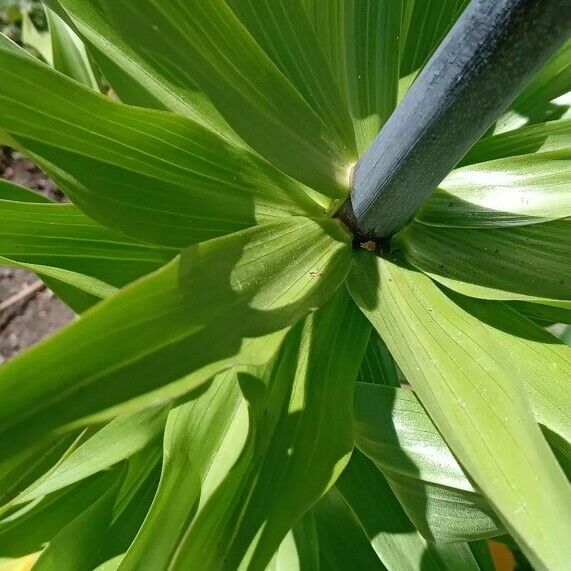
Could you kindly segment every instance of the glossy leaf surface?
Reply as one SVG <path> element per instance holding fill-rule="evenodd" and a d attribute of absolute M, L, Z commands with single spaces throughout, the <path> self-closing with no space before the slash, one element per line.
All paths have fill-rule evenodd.
<path fill-rule="evenodd" d="M 454 170 L 439 186 L 415 215 L 415 220 L 429 225 L 462 228 L 482 228 L 519 226 L 571 217 L 571 151 L 542 153 L 492 161 Z"/>
<path fill-rule="evenodd" d="M 567 262 L 571 257 L 571 237 L 569 220 L 562 220 L 512 228 L 471 229 L 438 227 L 412 222 L 398 236 L 398 245 L 403 248 L 405 257 L 411 264 L 447 287 L 465 295 L 486 299 L 536 301 L 557 306 L 567 307 L 571 298 L 571 265 Z"/>
<path fill-rule="evenodd" d="M 355 422 L 356 444 L 381 470 L 415 526 L 428 538 L 434 541 L 464 541 L 497 535 L 504 530 L 486 500 L 470 481 L 412 391 L 377 385 L 358 383 L 355 400 Z"/>
<path fill-rule="evenodd" d="M 369 0 L 350 1 L 340 0 L 305 0 L 307 11 L 312 21 L 317 37 L 352 116 L 357 145 L 360 155 L 366 150 L 396 106 L 399 71 L 399 39 L 401 20 L 401 1 Z"/>
<path fill-rule="evenodd" d="M 506 526 L 515 536 L 533 562 L 541 568 L 564 568 L 567 557 L 561 549 L 568 526 L 567 507 L 571 502 L 571 492 L 567 481 L 541 434 L 521 387 L 521 383 L 505 349 L 492 338 L 478 320 L 458 307 L 424 275 L 391 261 L 361 254 L 350 278 L 350 287 L 360 306 L 380 333 L 435 424 L 459 460 L 489 500 Z M 554 506 L 547 513 L 544 505 Z M 554 540 L 561 533 L 560 543 Z"/>
<path fill-rule="evenodd" d="M 47 170 L 80 209 L 103 224 L 145 241 L 178 247 L 229 233 L 266 221 L 297 214 L 319 215 L 322 211 L 306 195 L 303 187 L 252 152 L 222 139 L 194 122 L 172 114 L 123 106 L 85 88 L 42 65 L 0 49 L 0 71 L 11 80 L 0 83 L 0 138 L 26 152 Z"/>
<path fill-rule="evenodd" d="M 359 452 L 355 451 L 348 466 L 339 479 L 337 487 L 362 526 L 379 558 L 389 570 L 453 570 L 477 571 L 478 567 L 466 543 L 444 544 L 433 544 L 426 541 L 414 527 L 404 512 L 387 481 L 372 462 Z"/>
<path fill-rule="evenodd" d="M 69 423 L 97 415 L 97 419 L 116 415 L 123 411 L 165 401 L 190 390 L 228 366 L 264 363 L 274 354 L 288 327 L 329 298 L 344 278 L 350 261 L 350 249 L 347 236 L 336 222 L 325 220 L 322 225 L 300 218 L 254 229 L 192 247 L 162 269 L 124 289 L 117 295 L 99 305 L 60 334 L 0 368 L 2 447 L 14 447 Z M 38 369 L 44 370 L 42 377 L 35 374 Z M 128 401 L 140 397 L 134 404 Z"/>
<path fill-rule="evenodd" d="M 333 125 L 325 123 L 275 65 L 242 24 L 225 0 L 212 0 L 206 3 L 200 0 L 180 1 L 140 1 L 135 4 L 125 0 L 101 0 L 102 4 L 125 39 L 137 51 L 141 51 L 157 62 L 166 61 L 169 67 L 176 69 L 178 78 L 190 86 L 195 85 L 206 94 L 236 132 L 257 151 L 286 172 L 327 196 L 339 199 L 348 191 L 348 168 L 354 157 L 346 142 L 338 136 Z"/>
<path fill-rule="evenodd" d="M 225 562 L 232 568 L 264 568 L 292 526 L 331 485 L 346 463 L 352 448 L 350 405 L 353 383 L 369 332 L 369 325 L 354 307 L 346 292 L 342 290 L 332 300 L 289 334 L 274 364 L 260 375 L 248 374 L 239 375 L 240 386 L 249 400 L 251 409 L 249 426 L 242 421 L 242 429 L 234 443 L 224 441 L 239 458 L 231 471 L 213 472 L 204 479 L 206 496 L 199 502 L 197 515 L 180 541 L 175 557 L 171 564 L 172 569 L 201 569 L 220 566 Z M 219 487 L 210 495 L 209 478 L 222 478 Z M 341 330 L 351 332 L 351 343 L 346 342 Z M 340 361 L 331 359 L 331 348 Z M 155 533 L 147 536 L 148 541 L 155 541 Z M 191 471 L 185 478 L 195 479 Z M 340 315 L 344 317 L 343 322 L 335 319 Z M 297 485 L 302 478 L 305 486 Z M 327 330 L 332 337 L 323 334 Z"/>

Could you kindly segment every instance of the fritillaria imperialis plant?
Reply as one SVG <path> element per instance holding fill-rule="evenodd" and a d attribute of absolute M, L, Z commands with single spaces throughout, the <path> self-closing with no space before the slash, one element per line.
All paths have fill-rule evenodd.
<path fill-rule="evenodd" d="M 68 328 L 0 367 L 0 556 L 15 566 L 24 558 L 36 570 L 361 569 L 478 571 L 493 569 L 486 539 L 494 537 L 522 551 L 537 569 L 564 570 L 571 560 L 569 506 L 571 360 L 567 346 L 545 329 L 546 324 L 570 322 L 571 298 L 570 44 L 562 44 L 506 111 L 501 114 L 408 220 L 380 238 L 363 234 L 343 215 L 355 165 L 365 154 L 467 2 L 449 0 L 45 0 L 51 38 L 43 62 L 0 35 L 0 141 L 25 154 L 54 179 L 72 202 L 58 205 L 13 184 L 0 182 L 0 262 L 36 272 L 79 316 Z M 438 154 L 435 144 L 424 151 L 425 164 Z"/>

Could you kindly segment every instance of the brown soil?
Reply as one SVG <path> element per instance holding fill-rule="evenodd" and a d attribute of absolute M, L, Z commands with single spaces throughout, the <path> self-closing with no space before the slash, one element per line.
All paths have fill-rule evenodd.
<path fill-rule="evenodd" d="M 38 278 L 33 274 L 22 270 L 0 266 L 0 305 L 9 301 L 9 306 L 0 312 L 0 363 L 22 350 L 36 343 L 44 337 L 52 333 L 73 319 L 74 313 L 45 287 L 35 288 L 32 294 L 18 300 L 18 295 L 26 292 L 30 286 L 38 283 Z M 53 200 L 65 201 L 64 195 L 44 173 L 29 161 L 7 148 L 0 148 L 0 177 L 40 192 Z"/>

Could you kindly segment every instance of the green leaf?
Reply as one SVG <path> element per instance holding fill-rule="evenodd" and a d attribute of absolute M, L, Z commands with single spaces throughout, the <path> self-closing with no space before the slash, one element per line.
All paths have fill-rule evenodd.
<path fill-rule="evenodd" d="M 87 276 L 116 287 L 120 287 L 163 266 L 177 254 L 178 250 L 157 247 L 132 240 L 93 221 L 71 204 L 65 204 L 18 202 L 0 199 L 0 217 L 2 221 L 2 229 L 0 233 L 0 255 L 16 263 L 53 268 Z"/>
<path fill-rule="evenodd" d="M 248 410 L 238 385 L 236 372 L 226 372 L 215 377 L 208 389 L 196 399 L 171 411 L 166 426 L 163 448 L 164 452 L 161 478 L 157 492 L 147 516 L 135 540 L 118 567 L 122 570 L 139 569 L 145 565 L 157 570 L 168 568 L 175 557 L 180 544 L 197 511 L 201 509 L 240 456 L 248 432 Z"/>
<path fill-rule="evenodd" d="M 208 508 L 219 512 L 216 517 L 224 520 L 224 534 L 215 533 L 213 537 L 232 537 L 226 560 L 262 569 L 288 529 L 333 483 L 347 462 L 353 446 L 351 413 L 353 385 L 370 331 L 369 326 L 353 305 L 343 288 L 328 304 L 307 319 L 303 327 L 291 333 L 268 379 L 265 397 L 260 398 L 258 382 L 252 377 L 240 379 L 243 389 L 250 399 L 256 415 L 256 427 L 252 461 L 247 467 L 246 486 L 242 487 L 245 478 L 228 482 L 220 496 Z M 185 557 L 180 560 L 181 568 L 202 554 L 210 561 L 212 548 L 202 544 L 201 538 L 213 528 L 208 525 L 208 516 L 206 511 L 202 521 L 198 520 L 196 532 L 185 546 Z M 228 519 L 226 499 L 237 483 L 242 491 L 232 501 L 232 511 L 240 515 L 239 520 Z"/>
<path fill-rule="evenodd" d="M 364 153 L 396 106 L 399 69 L 399 39 L 401 19 L 401 0 L 362 0 L 348 2 L 344 0 L 304 0 L 309 15 L 321 46 L 352 116 L 359 154 Z"/>
<path fill-rule="evenodd" d="M 93 276 L 97 275 L 118 285 L 122 285 L 157 268 L 175 255 L 167 250 L 136 242 L 104 228 L 82 214 L 69 204 L 57 210 L 53 208 L 45 209 L 37 208 L 36 205 L 55 206 L 50 200 L 38 193 L 0 179 L 0 209 L 4 223 L 0 239 L 0 263 L 34 272 L 67 304 L 78 314 L 101 300 L 111 296 L 117 291 L 116 287 Z M 108 243 L 114 245 L 114 256 L 109 256 Z M 71 267 L 86 271 L 90 275 L 67 269 Z M 29 259 L 53 264 L 31 263 Z M 10 200 L 21 204 L 6 203 Z M 84 232 L 77 232 L 81 225 Z M 92 245 L 84 251 L 86 244 Z M 112 242 L 119 239 L 119 244 Z"/>
<path fill-rule="evenodd" d="M 92 89 L 100 91 L 84 45 L 70 27 L 53 11 L 46 7 L 46 13 L 49 26 L 53 59 L 53 67 L 60 72 Z"/>
<path fill-rule="evenodd" d="M 83 39 L 102 72 L 122 101 L 129 104 L 145 107 L 169 110 L 186 116 L 195 122 L 229 140 L 238 141 L 237 137 L 203 94 L 197 90 L 181 84 L 177 77 L 176 69 L 167 68 L 164 60 L 156 70 L 157 62 L 130 48 L 116 29 L 109 23 L 98 0 L 44 0 L 44 4 L 48 5 Z"/>
<path fill-rule="evenodd" d="M 141 51 L 157 62 L 166 61 L 168 67 L 175 68 L 179 79 L 191 87 L 195 85 L 206 94 L 236 132 L 257 151 L 285 172 L 325 195 L 334 198 L 342 198 L 347 193 L 349 184 L 349 168 L 355 157 L 352 151 L 331 125 L 325 123 L 275 65 L 242 24 L 225 0 L 211 0 L 205 3 L 200 0 L 174 1 L 158 0 L 141 0 L 135 4 L 125 0 L 100 0 L 113 22 L 134 51 Z"/>
<path fill-rule="evenodd" d="M 142 524 L 148 512 L 157 488 L 160 476 L 162 449 L 161 442 L 155 442 L 133 456 L 126 462 L 127 472 L 113 509 L 113 518 L 110 526 L 101 533 L 98 541 L 96 563 L 102 563 L 118 555 L 123 555 L 132 543 Z"/>
<path fill-rule="evenodd" d="M 76 312 L 80 313 L 103 299 L 110 297 L 117 292 L 117 288 L 94 278 L 75 272 L 42 265 L 19 262 L 0 256 L 0 263 L 7 266 L 21 268 L 37 274 L 44 282 L 53 291 Z"/>
<path fill-rule="evenodd" d="M 82 513 L 68 523 L 53 539 L 33 567 L 35 571 L 73 571 L 90 568 L 97 550 L 97 543 L 103 533 L 111 524 L 113 506 L 122 480 L 118 479 L 110 487 L 107 491 Z"/>
<path fill-rule="evenodd" d="M 131 457 L 126 464 L 126 476 L 118 481 L 116 477 L 120 473 L 115 470 L 111 472 L 112 479 L 106 474 L 89 479 L 62 492 L 50 495 L 44 500 L 20 511 L 18 518 L 13 518 L 12 526 L 16 534 L 20 529 L 24 537 L 16 536 L 16 544 L 20 544 L 19 549 L 37 549 L 36 545 L 50 541 L 60 533 L 60 529 L 88 509 L 112 487 L 121 482 L 113 508 L 112 518 L 107 530 L 101 527 L 91 549 L 83 554 L 98 563 L 126 550 L 131 542 L 147 511 L 158 481 L 158 473 L 156 468 L 160 468 L 160 457 L 162 453 L 160 446 L 151 446 Z M 94 568 L 85 561 L 83 564 L 75 563 L 77 569 Z M 58 550 L 66 547 L 58 540 Z M 63 562 L 67 560 L 58 554 L 57 559 Z M 79 525 L 78 534 L 83 530 Z M 75 508 L 74 502 L 78 504 Z"/>
<path fill-rule="evenodd" d="M 477 571 L 478 567 L 466 542 L 447 545 L 431 544 L 424 539 L 411 523 L 384 477 L 374 464 L 356 449 L 350 462 L 337 482 L 336 486 L 363 528 L 378 556 L 387 569 L 397 571 L 415 571 L 421 569 L 425 571 Z"/>
<path fill-rule="evenodd" d="M 119 493 L 113 511 L 113 521 L 105 533 L 100 535 L 97 557 L 97 563 L 102 563 L 118 555 L 123 555 L 132 543 L 142 524 L 149 510 L 158 486 L 160 475 L 162 448 L 160 441 L 148 447 L 130 458 L 127 464 L 127 475 Z"/>
<path fill-rule="evenodd" d="M 551 334 L 519 314 L 503 302 L 477 300 L 450 293 L 449 295 L 454 302 L 477 318 L 483 326 L 488 326 L 488 334 L 504 347 L 517 365 L 518 373 L 526 385 L 531 405 L 537 421 L 561 437 L 568 443 L 571 443 L 571 380 L 571 353 L 564 343 Z M 571 461 L 571 446 L 567 445 L 567 454 Z"/>
<path fill-rule="evenodd" d="M 375 331 L 372 331 L 360 368 L 358 381 L 400 387 L 400 382 L 394 362 L 385 344 Z"/>
<path fill-rule="evenodd" d="M 0 200 L 7 200 L 20 202 L 41 203 L 51 203 L 52 201 L 43 195 L 37 192 L 2 179 L 0 179 Z"/>
<path fill-rule="evenodd" d="M 319 551 L 317 533 L 314 519 L 313 512 L 309 511 L 299 520 L 283 541 L 271 562 L 266 569 L 266 571 L 293 571 L 297 570 L 301 571 L 315 569 L 319 569 Z"/>
<path fill-rule="evenodd" d="M 571 557 L 566 539 L 570 534 L 568 513 L 571 505 L 569 485 L 539 430 L 514 367 L 505 349 L 490 336 L 488 328 L 455 304 L 424 275 L 384 259 L 363 253 L 359 256 L 350 280 L 351 292 L 386 343 L 393 356 L 453 452 L 488 499 L 507 528 L 514 536 L 534 565 L 540 569 L 565 569 Z"/>
<path fill-rule="evenodd" d="M 412 391 L 377 385 L 358 383 L 355 398 L 354 416 L 356 446 L 379 467 L 408 516 L 423 535 L 432 541 L 453 542 L 466 541 L 493 536 L 503 532 L 503 528 L 480 491 L 475 488 L 453 455 Z"/>
<path fill-rule="evenodd" d="M 99 474 L 66 489 L 50 495 L 39 502 L 31 504 L 0 521 L 0 557 L 19 557 L 38 551 L 64 528 L 69 522 L 78 516 L 104 494 L 117 479 L 117 470 L 109 472 Z"/>
<path fill-rule="evenodd" d="M 473 555 L 476 560 L 481 571 L 497 571 L 496 566 L 491 553 L 488 541 L 480 540 L 481 541 L 470 542 L 469 545 Z"/>
<path fill-rule="evenodd" d="M 459 167 L 485 162 L 492 160 L 533 153 L 540 153 L 569 148 L 571 147 L 571 120 L 560 120 L 523 127 L 497 135 L 480 139 L 464 157 L 459 163 Z"/>
<path fill-rule="evenodd" d="M 373 571 L 385 571 L 385 567 L 377 556 L 359 523 L 353 514 L 348 508 L 343 498 L 337 489 L 333 488 L 319 501 L 313 509 L 318 537 L 320 557 L 320 569 L 331 571 L 345 571 L 349 569 Z"/>
<path fill-rule="evenodd" d="M 398 246 L 402 248 L 407 260 L 415 267 L 449 288 L 465 295 L 487 299 L 535 301 L 566 308 L 571 298 L 571 237 L 569 220 L 561 220 L 519 227 L 474 229 L 435 227 L 415 222 L 408 225 L 397 237 Z"/>
<path fill-rule="evenodd" d="M 404 77 L 418 71 L 427 61 L 468 3 L 468 0 L 404 0 L 403 23 L 402 27 L 400 77 Z"/>
<path fill-rule="evenodd" d="M 289 221 L 258 227 L 191 247 L 161 270 L 131 285 L 86 313 L 83 317 L 50 339 L 0 367 L 0 421 L 2 450 L 15 449 L 70 423 L 95 422 L 149 405 L 167 401 L 194 388 L 224 368 L 246 364 L 263 364 L 274 354 L 288 327 L 328 299 L 346 276 L 351 257 L 350 239 L 337 222 L 327 219 L 318 223 L 302 218 L 293 218 Z"/>
<path fill-rule="evenodd" d="M 332 128 L 353 157 L 356 153 L 355 138 L 350 115 L 327 62 L 317 40 L 316 35 L 301 0 L 275 0 L 271 2 L 251 2 L 251 0 L 228 0 L 228 4 L 257 42 L 310 105 L 315 113 L 320 116 L 324 123 Z"/>
<path fill-rule="evenodd" d="M 121 570 L 138 569 L 153 551 L 155 569 L 210 569 L 223 565 L 233 568 L 265 568 L 291 527 L 332 484 L 347 461 L 353 445 L 351 412 L 353 384 L 370 330 L 367 322 L 356 309 L 345 290 L 341 289 L 333 299 L 290 333 L 275 363 L 260 378 L 251 374 L 237 376 L 251 406 L 250 424 L 237 386 L 229 386 L 230 378 L 215 380 L 211 388 L 197 401 L 177 410 L 178 448 L 167 456 L 161 491 L 138 542 L 132 547 L 133 560 L 127 555 Z M 164 511 L 167 505 L 181 506 L 180 517 Z M 213 463 L 211 455 L 218 450 L 229 450 L 219 454 Z M 189 461 L 197 468 L 188 469 Z M 238 460 L 233 467 L 229 460 Z"/>
<path fill-rule="evenodd" d="M 400 38 L 400 69 L 398 91 L 398 101 L 401 101 L 421 70 L 428 61 L 468 3 L 468 0 L 402 0 L 403 8 Z"/>
<path fill-rule="evenodd" d="M 260 223 L 298 214 L 318 215 L 323 212 L 305 193 L 303 186 L 289 178 L 254 153 L 224 140 L 194 122 L 173 114 L 130 107 L 111 101 L 42 65 L 0 49 L 0 71 L 8 80 L 0 83 L 0 139 L 26 153 L 49 173 L 77 206 L 91 217 L 107 226 L 144 241 L 177 247 L 223 235 Z"/>
<path fill-rule="evenodd" d="M 123 555 L 121 554 L 105 562 L 97 567 L 94 571 L 116 571 L 118 568 L 123 557 Z"/>
<path fill-rule="evenodd" d="M 79 434 L 71 434 L 55 442 L 50 442 L 31 449 L 11 457 L 4 458 L 0 466 L 0 515 L 10 511 L 4 507 L 23 490 L 54 468 L 58 463 L 75 449 L 85 435 L 82 430 Z"/>
<path fill-rule="evenodd" d="M 159 438 L 165 424 L 169 407 L 159 406 L 130 415 L 118 417 L 105 426 L 70 454 L 60 463 L 20 493 L 8 505 L 12 506 L 39 499 L 49 494 L 73 484 L 129 458 Z"/>
<path fill-rule="evenodd" d="M 510 301 L 508 305 L 529 319 L 541 324 L 545 324 L 562 323 L 566 324 L 571 323 L 571 307 L 567 308 L 522 301 Z"/>
<path fill-rule="evenodd" d="M 33 56 L 26 51 L 13 41 L 4 34 L 0 32 L 0 49 L 13 52 L 29 59 L 34 60 Z"/>
<path fill-rule="evenodd" d="M 494 130 L 496 134 L 512 130 L 522 126 L 556 120 L 566 116 L 569 110 L 570 105 L 569 101 L 562 102 L 557 99 L 571 91 L 571 40 L 569 40 L 553 58 L 549 61 L 520 95 L 516 99 L 504 116 L 499 119 Z"/>
<path fill-rule="evenodd" d="M 0 558 L 0 571 L 28 571 L 34 563 L 39 557 L 40 553 L 35 553 L 27 555 L 21 558 L 13 559 L 15 558 Z"/>
<path fill-rule="evenodd" d="M 50 33 L 46 31 L 39 31 L 35 26 L 28 11 L 23 8 L 21 12 L 22 18 L 22 41 L 23 45 L 32 48 L 44 61 L 50 65 L 52 65 L 53 61 Z"/>
<path fill-rule="evenodd" d="M 415 215 L 415 220 L 429 225 L 459 228 L 480 228 L 518 226 L 571 217 L 571 148 L 563 151 L 527 155 L 482 163 L 454 170 L 430 196 Z"/>

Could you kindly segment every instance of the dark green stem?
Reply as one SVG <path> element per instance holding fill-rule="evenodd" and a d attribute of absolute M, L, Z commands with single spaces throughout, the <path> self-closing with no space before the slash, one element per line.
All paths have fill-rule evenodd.
<path fill-rule="evenodd" d="M 355 169 L 352 194 L 340 211 L 340 217 L 356 232 L 363 236 L 381 238 L 393 234 L 406 224 L 423 202 L 472 146 L 499 117 L 533 77 L 571 35 L 571 0 L 473 0 L 437 50 Z"/>

